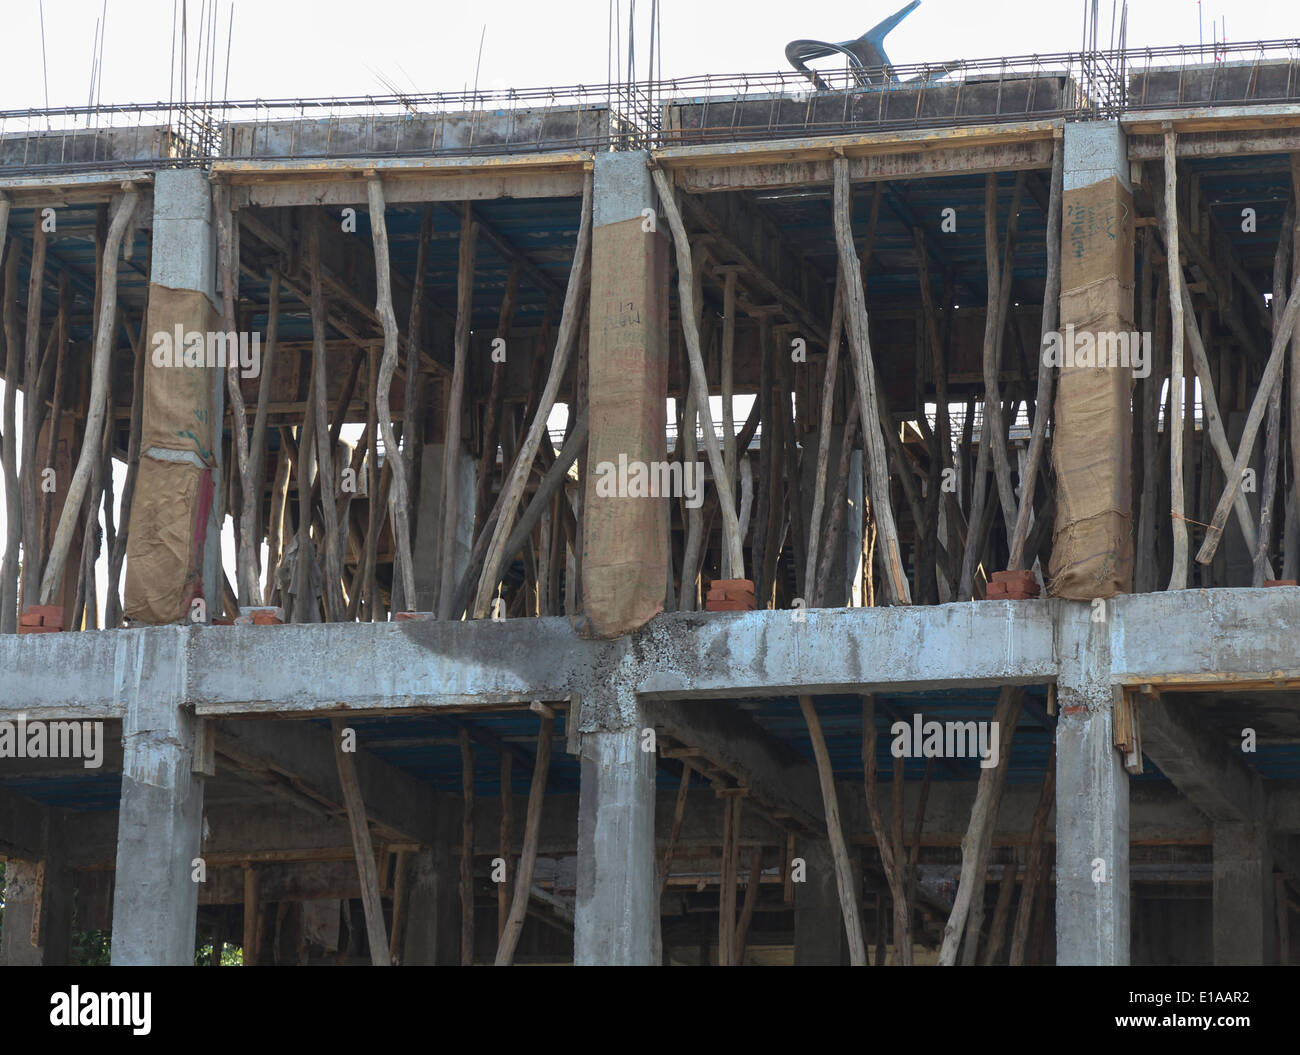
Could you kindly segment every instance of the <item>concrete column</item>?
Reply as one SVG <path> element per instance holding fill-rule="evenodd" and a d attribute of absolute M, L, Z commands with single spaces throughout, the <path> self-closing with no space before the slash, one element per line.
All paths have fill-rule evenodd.
<path fill-rule="evenodd" d="M 610 470 L 641 463 L 643 471 L 666 458 L 665 418 L 667 390 L 668 261 L 667 220 L 661 217 L 652 225 L 642 213 L 658 209 L 644 151 L 595 154 L 590 314 L 588 467 L 583 522 L 582 604 L 596 636 L 610 637 L 636 630 L 662 610 L 668 566 L 667 496 L 637 495 L 629 485 L 625 494 L 610 495 L 598 482 Z"/>
<path fill-rule="evenodd" d="M 221 441 L 225 391 L 224 371 L 204 366 L 160 365 L 153 356 L 169 349 L 181 358 L 184 348 L 174 348 L 177 326 L 188 343 L 191 333 L 204 337 L 221 329 L 214 285 L 215 249 L 210 186 L 206 174 L 196 169 L 160 170 L 155 177 L 149 313 L 147 318 L 142 450 L 126 563 L 125 614 L 135 622 L 168 623 L 189 618 L 191 599 L 201 591 L 207 602 L 207 621 L 221 613 L 221 529 L 224 513 L 221 480 Z M 201 532 L 205 538 L 201 549 L 193 544 Z"/>
<path fill-rule="evenodd" d="M 11 858 L 5 862 L 4 883 L 4 898 L 5 910 L 3 931 L 0 935 L 0 966 L 38 966 L 44 963 L 43 949 L 40 945 L 32 946 L 30 939 L 35 914 L 39 909 L 37 898 L 40 868 L 38 862 Z"/>
<path fill-rule="evenodd" d="M 863 539 L 862 535 L 863 481 L 861 448 L 851 451 L 845 499 L 846 505 L 840 548 L 830 556 L 833 563 L 828 577 L 826 594 L 822 599 L 822 607 L 861 606 L 863 602 L 861 576 Z M 845 429 L 843 425 L 832 425 L 828 452 L 828 470 L 823 499 L 823 522 L 828 523 L 832 512 L 831 503 L 837 484 L 836 478 Z M 819 438 L 816 432 L 811 432 L 802 449 L 802 497 L 804 510 L 812 510 Z M 805 584 L 805 592 L 811 595 L 812 585 Z M 824 555 L 819 552 L 819 565 Z"/>
<path fill-rule="evenodd" d="M 71 963 L 71 945 L 74 890 L 74 874 L 68 866 L 63 811 L 42 809 L 40 857 L 35 859 L 11 857 L 5 862 L 3 890 L 5 909 L 3 930 L 0 934 L 0 966 L 67 965 Z M 40 916 L 39 926 L 33 927 L 38 912 Z M 35 933 L 36 945 L 31 944 Z"/>
<path fill-rule="evenodd" d="M 1060 366 L 1052 456 L 1058 482 L 1055 537 L 1050 574 L 1050 593 L 1077 601 L 1131 592 L 1133 575 L 1132 472 L 1132 391 L 1134 376 L 1128 349 L 1134 326 L 1134 208 L 1125 136 L 1116 120 L 1065 124 L 1064 136 L 1063 232 L 1061 249 Z M 1114 351 L 1116 366 L 1097 366 L 1099 359 L 1109 363 Z M 1125 355 L 1120 357 L 1117 336 L 1123 335 Z"/>
<path fill-rule="evenodd" d="M 1212 827 L 1213 847 L 1213 956 L 1215 965 L 1271 964 L 1276 962 L 1276 922 L 1274 904 L 1275 892 L 1267 830 L 1261 826 L 1243 823 L 1215 822 Z"/>
<path fill-rule="evenodd" d="M 413 559 L 417 595 L 416 611 L 433 611 L 440 577 L 440 535 L 443 519 L 442 488 L 444 444 L 425 444 L 422 453 L 416 532 Z M 462 446 L 457 462 L 459 469 L 459 504 L 453 552 L 454 581 L 458 581 L 468 563 L 473 544 L 474 507 L 477 484 L 477 461 Z"/>
<path fill-rule="evenodd" d="M 194 859 L 199 857 L 203 806 L 203 781 L 193 770 L 197 721 L 184 702 L 186 639 L 189 629 L 177 628 L 170 642 L 154 636 L 133 635 L 121 645 L 131 653 L 125 667 L 132 672 L 123 694 L 127 706 L 122 726 L 124 755 L 118 832 L 111 954 L 113 965 L 187 965 L 193 962 L 196 927 L 198 885 L 193 879 Z"/>
<path fill-rule="evenodd" d="M 827 840 L 805 841 L 799 845 L 799 854 L 805 861 L 805 882 L 794 884 L 795 898 L 794 931 L 794 965 L 848 965 L 849 951 L 843 916 L 839 899 L 832 855 Z"/>
<path fill-rule="evenodd" d="M 655 797 L 655 753 L 642 750 L 642 729 L 651 726 L 635 703 L 627 701 L 611 715 L 599 714 L 597 720 L 607 727 L 582 733 L 575 925 L 575 963 L 579 965 L 649 965 L 659 963 L 659 900 L 657 894 L 654 815 Z M 592 709 L 593 701 L 583 701 L 584 713 Z"/>
<path fill-rule="evenodd" d="M 453 851 L 453 841 L 459 838 L 458 806 L 452 798 L 440 795 L 438 806 L 438 824 L 435 846 L 422 848 L 415 856 L 409 881 L 407 916 L 401 961 L 403 965 L 455 965 L 460 963 L 460 906 L 458 885 L 459 875 L 457 858 Z"/>
<path fill-rule="evenodd" d="M 1109 636 L 1106 622 L 1091 622 L 1090 607 L 1077 606 L 1090 631 L 1080 656 L 1064 657 L 1058 691 L 1056 806 L 1056 932 L 1058 965 L 1128 965 L 1130 954 L 1129 813 L 1128 779 L 1121 754 L 1113 747 L 1115 697 L 1119 690 L 1109 683 Z"/>

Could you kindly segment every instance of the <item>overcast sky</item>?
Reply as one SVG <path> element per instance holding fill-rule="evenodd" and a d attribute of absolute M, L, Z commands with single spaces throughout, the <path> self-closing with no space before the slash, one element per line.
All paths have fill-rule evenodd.
<path fill-rule="evenodd" d="M 609 0 L 482 0 L 476 4 L 421 0 L 234 0 L 234 24 L 229 66 L 229 98 L 268 98 L 385 93 L 380 74 L 409 91 L 459 90 L 473 85 L 480 38 L 485 33 L 479 87 L 526 87 L 604 82 L 608 77 Z M 662 67 L 665 77 L 784 69 L 783 45 L 800 36 L 835 41 L 853 38 L 903 5 L 903 0 L 864 4 L 833 0 L 661 0 Z M 1084 0 L 925 0 L 888 38 L 889 56 L 897 63 L 1053 52 L 1079 48 Z M 174 0 L 108 0 L 100 97 L 103 102 L 145 102 L 169 98 Z M 105 0 L 43 0 L 50 104 L 85 104 L 89 93 L 95 30 Z M 0 64 L 0 110 L 44 105 L 39 0 L 4 0 L 5 61 Z M 1205 40 L 1210 40 L 1210 22 L 1225 16 L 1229 41 L 1300 37 L 1300 6 L 1293 0 L 1205 0 Z M 1198 4 L 1193 0 L 1131 0 L 1129 16 L 1129 46 L 1198 42 Z M 642 74 L 648 57 L 650 0 L 636 0 L 636 55 Z M 221 97 L 231 0 L 218 0 L 217 96 Z M 190 53 L 197 52 L 201 1 L 188 0 Z M 1102 0 L 1102 39 L 1109 35 L 1111 3 Z M 629 0 L 619 0 L 625 47 Z"/>

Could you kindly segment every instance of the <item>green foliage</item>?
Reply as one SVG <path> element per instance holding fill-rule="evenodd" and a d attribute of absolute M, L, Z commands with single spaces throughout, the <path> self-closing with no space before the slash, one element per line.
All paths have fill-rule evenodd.
<path fill-rule="evenodd" d="M 196 940 L 195 966 L 207 966 L 211 965 L 212 943 L 211 938 L 201 936 Z M 225 942 L 222 949 L 220 966 L 242 966 L 242 950 L 238 947 Z"/>
<path fill-rule="evenodd" d="M 111 932 L 104 930 L 74 930 L 72 945 L 72 963 L 78 966 L 110 966 Z"/>

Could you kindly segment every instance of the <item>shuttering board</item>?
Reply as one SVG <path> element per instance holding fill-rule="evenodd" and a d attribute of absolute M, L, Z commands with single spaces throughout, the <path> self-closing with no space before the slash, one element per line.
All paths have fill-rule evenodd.
<path fill-rule="evenodd" d="M 144 385 L 142 453 L 131 515 L 132 530 L 128 539 L 124 613 L 134 623 L 163 624 L 185 619 L 191 599 L 205 595 L 200 578 L 203 533 L 211 500 L 214 433 L 211 417 L 213 387 L 222 377 L 217 369 L 156 364 L 153 353 L 161 347 L 160 335 L 172 336 L 179 325 L 183 334 L 215 332 L 219 328 L 218 314 L 205 293 L 153 285 L 150 292 Z"/>
<path fill-rule="evenodd" d="M 1080 601 L 1112 596 L 1132 590 L 1134 555 L 1133 548 L 1131 418 L 1132 370 L 1122 367 L 1087 365 L 1060 368 L 1052 453 L 1057 482 L 1057 508 L 1048 594 Z M 1061 331 L 1073 324 L 1076 333 L 1132 332 L 1134 279 L 1132 194 L 1113 177 L 1080 188 L 1066 190 L 1063 201 Z"/>
<path fill-rule="evenodd" d="M 589 358 L 589 437 L 584 514 L 583 603 L 594 636 L 611 637 L 635 631 L 662 610 L 666 586 L 668 550 L 668 502 L 664 498 L 598 496 L 595 483 L 602 461 L 617 467 L 622 454 L 629 462 L 660 462 L 666 459 L 665 412 L 667 377 L 667 244 L 661 233 L 643 231 L 640 217 L 594 227 L 592 244 L 591 335 Z"/>

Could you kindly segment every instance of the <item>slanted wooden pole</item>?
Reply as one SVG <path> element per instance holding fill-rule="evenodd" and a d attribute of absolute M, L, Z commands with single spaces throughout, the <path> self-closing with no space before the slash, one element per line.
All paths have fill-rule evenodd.
<path fill-rule="evenodd" d="M 444 435 L 442 494 L 442 520 L 440 536 L 440 583 L 438 595 L 438 616 L 444 620 L 451 618 L 450 598 L 455 582 L 454 556 L 459 517 L 459 463 L 466 369 L 479 224 L 474 220 L 470 202 L 464 202 L 461 214 L 457 279 L 457 306 L 454 340 L 453 374 L 447 399 Z"/>
<path fill-rule="evenodd" d="M 967 830 L 962 841 L 962 864 L 958 887 L 949 919 L 945 927 L 938 965 L 949 966 L 956 964 L 958 950 L 971 913 L 973 900 L 982 897 L 988 850 L 996 820 L 997 803 L 1008 766 L 1011 738 L 1008 734 L 1018 719 L 1024 691 L 1011 687 L 1003 687 L 993 718 L 999 728 L 999 762 L 996 767 L 981 768 L 976 794 Z M 967 933 L 967 942 L 978 941 L 978 936 Z"/>
<path fill-rule="evenodd" d="M 739 834 L 742 805 L 741 795 L 731 794 L 724 797 L 724 821 L 719 901 L 718 966 L 733 966 L 736 926 L 736 893 Z"/>
<path fill-rule="evenodd" d="M 1269 399 L 1267 416 L 1264 465 L 1260 502 L 1259 534 L 1253 557 L 1252 585 L 1257 588 L 1273 577 L 1267 563 L 1272 534 L 1274 503 L 1277 491 L 1281 422 L 1282 372 Z M 1290 263 L 1296 204 L 1294 197 L 1288 204 L 1274 257 L 1272 300 L 1270 306 L 1274 323 L 1274 336 L 1286 303 L 1287 268 Z"/>
<path fill-rule="evenodd" d="M 1008 922 L 1010 917 L 1011 901 L 1016 889 L 1019 865 L 1017 851 L 1013 847 L 1004 866 L 1004 871 L 1000 881 L 993 919 L 990 925 L 988 941 L 980 960 L 981 964 L 987 966 L 997 963 L 1006 944 Z"/>
<path fill-rule="evenodd" d="M 1016 916 L 1008 958 L 1009 966 L 1023 965 L 1026 944 L 1038 886 L 1043 880 L 1046 869 L 1046 844 L 1047 822 L 1055 801 L 1056 745 L 1053 738 L 1039 800 L 1033 816 L 1025 874 Z"/>
<path fill-rule="evenodd" d="M 1182 280 L 1177 210 L 1176 133 L 1168 126 L 1164 134 L 1164 227 L 1169 275 L 1172 343 L 1171 348 L 1170 384 L 1172 414 L 1165 424 L 1170 438 L 1171 510 L 1173 537 L 1173 563 L 1168 589 L 1185 589 L 1188 581 L 1188 530 L 1185 515 L 1183 464 L 1183 397 L 1184 371 L 1183 346 L 1184 335 L 1183 300 L 1176 292 L 1181 289 Z"/>
<path fill-rule="evenodd" d="M 843 329 L 843 309 L 841 285 L 837 282 L 833 301 L 832 318 L 821 398 L 817 455 L 804 578 L 805 592 L 810 595 L 815 591 L 828 464 L 835 391 L 839 368 L 839 352 Z"/>
<path fill-rule="evenodd" d="M 837 157 L 834 161 L 834 223 L 849 342 L 857 385 L 857 395 L 869 467 L 872 514 L 878 528 L 886 578 L 895 603 L 911 604 L 910 590 L 904 570 L 889 490 L 889 480 L 868 327 L 868 318 L 859 259 L 853 242 L 850 210 L 851 200 L 847 158 Z"/>
<path fill-rule="evenodd" d="M 349 619 L 358 614 L 366 621 L 373 621 L 378 607 L 376 573 L 379 536 L 386 506 L 381 497 L 391 485 L 391 471 L 381 471 L 378 464 L 378 414 L 377 407 L 378 377 L 381 369 L 379 357 L 373 347 L 368 350 L 368 365 L 367 380 L 370 397 L 367 401 L 366 435 L 367 441 L 366 463 L 367 483 L 367 522 L 362 561 L 358 571 L 358 582 L 349 603 Z"/>
<path fill-rule="evenodd" d="M 586 289 L 591 247 L 592 177 L 589 172 L 585 178 L 579 230 L 550 370 L 528 431 L 515 458 L 499 499 L 500 509 L 485 558 L 472 609 L 473 618 L 484 618 L 489 612 L 492 598 L 500 579 L 503 563 L 511 551 L 506 547 L 515 523 L 518 505 L 543 439 L 549 437 L 547 422 L 559 392 L 572 346 L 582 320 L 580 308 Z M 452 604 L 450 584 L 446 603 Z"/>
<path fill-rule="evenodd" d="M 355 763 L 355 752 L 345 750 L 343 745 L 346 723 L 342 718 L 334 718 L 332 724 L 335 756 L 358 868 L 365 919 L 372 964 L 378 966 L 391 965 L 389 954 L 389 940 L 385 927 L 375 855 Z"/>
<path fill-rule="evenodd" d="M 580 411 L 572 429 L 555 461 L 547 471 L 528 505 L 506 542 L 503 552 L 509 554 L 518 552 L 536 525 L 547 505 L 563 488 L 568 477 L 568 471 L 585 448 L 588 431 L 588 418 L 585 409 Z M 493 528 L 500 515 L 506 496 L 502 492 L 490 513 L 471 553 L 469 561 L 455 590 L 451 608 L 454 618 L 461 614 L 471 599 L 471 593 L 479 577 L 492 537 L 487 529 Z M 566 525 L 571 521 L 572 512 L 565 497 L 559 504 Z"/>
<path fill-rule="evenodd" d="M 475 513 L 475 534 L 481 532 L 489 512 L 488 501 L 491 491 L 491 481 L 495 472 L 497 451 L 499 443 L 499 429 L 504 400 L 506 362 L 493 359 L 490 389 L 488 397 L 483 432 L 483 446 L 479 461 Z M 497 338 L 507 342 L 518 300 L 521 268 L 517 260 L 510 267 L 498 317 Z"/>
<path fill-rule="evenodd" d="M 1218 403 L 1214 378 L 1196 316 L 1196 312 L 1180 266 L 1169 272 L 1168 280 L 1177 284 L 1169 286 L 1171 302 L 1176 295 L 1181 302 L 1184 334 L 1196 377 L 1200 381 L 1205 432 L 1227 478 L 1231 473 L 1234 456 L 1227 437 Z M 1238 491 L 1233 504 L 1247 549 L 1253 554 L 1257 545 L 1257 534 L 1253 515 L 1244 494 Z M 1156 187 L 1156 195 L 1159 205 L 1164 203 L 1164 195 Z M 1266 577 L 1271 577 L 1271 566 L 1265 564 Z M 1186 439 L 1187 431 L 1185 420 L 1183 434 Z M 1281 304 L 1285 304 L 1285 288 Z"/>
<path fill-rule="evenodd" d="M 128 542 L 134 493 L 138 473 L 142 436 L 142 419 L 146 347 L 145 332 L 148 308 L 148 293 L 141 317 L 141 323 L 132 340 L 134 357 L 133 378 L 133 390 L 128 437 L 126 472 L 121 499 L 121 522 L 111 548 L 107 580 L 108 588 L 105 616 L 105 628 L 112 629 L 120 624 L 122 616 L 122 600 L 120 586 L 121 572 Z M 62 398 L 56 395 L 50 434 L 53 441 L 61 412 Z M 47 452 L 46 465 L 53 465 L 55 454 L 52 444 Z M 56 393 L 60 386 L 56 378 Z"/>
<path fill-rule="evenodd" d="M 870 822 L 893 904 L 893 917 L 896 964 L 909 966 L 913 963 L 908 891 L 904 863 L 900 850 L 901 836 L 886 830 L 880 808 L 877 787 L 875 704 L 874 695 L 864 694 L 862 698 L 862 738 L 861 747 L 864 770 L 864 787 Z M 901 834 L 902 811 L 897 807 L 900 796 L 895 794 L 894 829 Z M 895 769 L 895 786 L 901 790 L 902 784 Z"/>
<path fill-rule="evenodd" d="M 385 199 L 381 178 L 371 171 L 367 176 L 369 212 L 374 247 L 377 285 L 377 310 L 384 333 L 384 349 L 379 374 L 376 396 L 379 425 L 385 446 L 385 461 L 393 465 L 393 509 L 396 573 L 401 575 L 408 608 L 415 603 L 415 583 L 411 552 L 407 482 L 402 455 L 392 425 L 390 394 L 398 356 L 398 328 L 393 305 L 388 238 L 385 214 Z M 448 444 L 454 442 L 449 433 Z"/>
<path fill-rule="evenodd" d="M 271 273 L 265 345 L 261 355 L 257 402 L 252 434 L 248 475 L 253 488 L 251 514 L 245 512 L 252 522 L 254 567 L 260 558 L 260 541 L 262 537 L 262 515 L 267 446 L 269 403 L 278 349 L 278 325 L 281 279 L 279 268 Z M 278 551 L 278 532 L 267 530 L 268 554 Z M 270 575 L 275 565 L 268 560 L 266 583 L 270 586 Z M 276 492 L 273 485 L 272 502 L 276 501 Z M 257 603 L 255 592 L 250 603 Z M 277 471 L 276 484 L 280 481 Z"/>
<path fill-rule="evenodd" d="M 1021 570 L 1025 564 L 1024 549 L 1031 519 L 1039 469 L 1044 455 L 1047 423 L 1051 415 L 1054 369 L 1043 362 L 1042 349 L 1043 343 L 1040 339 L 1035 411 L 1025 468 L 1020 480 L 1021 492 L 1014 530 L 1010 545 L 1009 570 Z M 1061 277 L 1060 254 L 1063 182 L 1063 138 L 1057 138 L 1053 145 L 1053 158 L 1046 232 L 1046 249 L 1047 271 L 1045 283 L 1040 336 L 1044 338 L 1058 327 Z"/>
<path fill-rule="evenodd" d="M 24 340 L 24 368 L 23 372 L 24 404 L 22 439 L 24 470 L 20 480 L 22 491 L 22 532 L 24 552 L 24 583 L 23 595 L 24 605 L 30 604 L 41 576 L 40 549 L 38 526 L 38 477 L 36 446 L 40 413 L 43 407 L 38 384 L 41 318 L 45 272 L 47 238 L 44 226 L 40 221 L 40 211 L 36 210 L 33 230 Z M 116 314 L 109 314 L 109 328 L 113 329 Z M 7 383 L 17 385 L 17 376 L 8 376 Z M 97 441 L 92 449 L 99 450 Z"/>
<path fill-rule="evenodd" d="M 737 446 L 734 423 L 734 359 L 737 274 L 734 269 L 728 269 L 725 275 L 723 295 L 724 311 L 721 354 L 720 378 L 722 399 L 723 443 L 723 459 L 729 478 L 734 484 L 737 479 Z M 731 566 L 731 549 L 724 545 L 722 549 L 722 579 L 733 579 L 744 573 L 734 571 Z"/>
<path fill-rule="evenodd" d="M 1209 564 L 1212 560 L 1242 480 L 1243 474 L 1252 452 L 1256 436 L 1275 386 L 1280 385 L 1282 369 L 1286 359 L 1285 353 L 1300 315 L 1300 269 L 1298 271 L 1273 338 L 1271 351 L 1244 426 L 1236 457 L 1228 474 L 1225 487 L 1206 532 L 1205 541 L 1196 556 L 1197 563 Z"/>
<path fill-rule="evenodd" d="M 342 541 L 340 535 L 336 502 L 338 486 L 335 474 L 327 388 L 328 366 L 320 250 L 320 219 L 318 211 L 313 211 L 307 232 L 307 245 L 310 271 L 310 308 L 313 342 L 312 365 L 312 389 L 315 407 L 315 433 L 317 472 L 324 526 L 324 547 L 325 551 L 323 591 L 330 621 L 343 621 L 347 615 L 342 592 Z M 251 525 L 248 535 L 251 550 Z"/>
<path fill-rule="evenodd" d="M 842 436 L 835 484 L 830 495 L 831 509 L 819 560 L 820 564 L 810 607 L 822 607 L 828 590 L 831 571 L 835 566 L 835 559 L 846 515 L 846 498 L 853 448 L 860 422 L 860 416 L 855 406 L 851 403 Z"/>
<path fill-rule="evenodd" d="M 424 389 L 421 379 L 423 324 L 422 320 L 429 245 L 433 232 L 433 205 L 427 202 L 423 207 L 416 256 L 416 261 L 406 339 L 405 380 L 402 441 L 407 482 L 406 493 L 408 505 L 408 532 L 414 537 L 417 533 L 420 483 L 423 460 L 424 433 L 421 406 Z M 417 607 L 417 598 L 401 598 L 408 609 Z M 405 583 L 400 576 L 398 582 Z"/>
<path fill-rule="evenodd" d="M 3 401 L 3 438 L 2 453 L 6 501 L 6 531 L 2 583 L 0 587 L 0 633 L 15 633 L 18 625 L 18 571 L 22 524 L 21 495 L 17 461 L 16 384 L 6 383 Z M 16 306 L 20 250 L 15 240 L 0 240 L 0 253 L 4 253 L 3 326 L 6 355 L 6 378 L 17 378 L 20 370 L 20 345 L 17 337 Z M 9 199 L 0 195 L 0 235 L 7 230 L 10 207 Z"/>
<path fill-rule="evenodd" d="M 396 853 L 396 859 L 393 886 L 392 926 L 389 941 L 389 962 L 396 966 L 400 962 L 409 896 L 409 870 L 411 851 L 399 848 Z"/>
<path fill-rule="evenodd" d="M 693 768 L 688 760 L 682 759 L 683 770 L 675 802 L 673 817 L 663 859 L 659 867 L 657 888 L 661 896 L 666 885 L 683 821 Z"/>
<path fill-rule="evenodd" d="M 816 760 L 822 796 L 826 814 L 827 832 L 834 863 L 843 919 L 849 944 L 850 962 L 852 966 L 867 966 L 868 961 L 859 912 L 857 894 L 849 854 L 840 819 L 833 770 L 820 722 L 811 697 L 802 694 L 799 698 L 801 710 L 809 732 Z"/>
<path fill-rule="evenodd" d="M 1001 393 L 998 375 L 1001 368 L 1003 337 L 1006 327 L 1014 268 L 1014 250 L 1018 227 L 1018 213 L 1026 174 L 1019 172 L 1016 179 L 1016 186 L 1008 219 L 1004 251 L 1001 266 L 998 261 L 997 213 L 997 174 L 986 175 L 985 214 L 986 263 L 989 273 L 989 301 L 986 321 L 983 364 L 985 388 L 985 411 L 981 442 L 990 441 L 995 480 L 1007 538 L 1014 536 L 1017 505 L 1011 481 L 1008 450 L 1002 439 L 1005 430 L 1002 418 Z M 982 480 L 976 480 L 976 487 L 982 487 Z"/>
<path fill-rule="evenodd" d="M 536 752 L 525 820 L 524 836 L 514 884 L 514 892 L 509 915 L 501 937 L 495 962 L 496 966 L 508 966 L 512 963 L 522 929 L 531 892 L 533 873 L 538 850 L 542 809 L 548 773 L 554 726 L 554 712 L 544 705 L 535 704 L 541 716 Z"/>
<path fill-rule="evenodd" d="M 742 541 L 740 535 L 733 482 L 724 463 L 711 415 L 708 386 L 698 332 L 694 292 L 694 271 L 691 259 L 691 249 L 673 189 L 665 173 L 656 167 L 652 174 L 661 205 L 669 222 L 678 268 L 679 311 L 690 368 L 691 382 L 696 394 L 697 408 L 702 428 L 706 455 L 713 475 L 722 511 L 724 543 L 734 576 L 742 577 L 744 566 Z"/>
<path fill-rule="evenodd" d="M 1289 426 L 1288 431 L 1292 458 L 1291 465 L 1292 490 L 1295 496 L 1290 506 L 1293 516 L 1300 518 L 1300 486 L 1295 485 L 1300 476 L 1300 380 L 1300 335 L 1292 333 L 1290 348 L 1290 397 L 1288 418 Z M 1292 234 L 1292 273 L 1300 276 L 1300 154 L 1292 154 L 1291 161 L 1292 198 L 1296 203 L 1295 223 Z M 1297 567 L 1297 553 L 1293 550 L 1287 554 L 1286 564 L 1289 571 Z M 1285 573 L 1284 578 L 1294 577 Z"/>
<path fill-rule="evenodd" d="M 223 180 L 215 187 L 218 255 L 222 292 L 222 324 L 227 340 L 226 383 L 231 407 L 233 436 L 241 500 L 236 536 L 236 582 L 238 601 L 241 606 L 254 605 L 258 596 L 257 571 L 258 556 L 255 538 L 258 526 L 254 519 L 257 514 L 245 402 L 241 385 L 241 366 L 235 345 L 237 329 L 234 284 L 238 261 L 234 260 L 232 206 L 229 186 Z M 316 310 L 319 306 L 319 278 L 316 272 L 319 265 L 318 241 L 314 241 L 315 250 L 312 254 L 312 287 L 313 331 L 316 332 Z M 324 339 L 321 333 L 316 341 L 318 354 L 323 357 Z M 338 609 L 331 607 L 332 618 L 339 619 Z M 262 387 L 269 385 L 264 374 Z"/>
<path fill-rule="evenodd" d="M 51 547 L 49 558 L 41 584 L 40 603 L 50 604 L 60 586 L 73 535 L 90 480 L 92 466 L 100 457 L 100 440 L 107 412 L 106 398 L 117 305 L 117 280 L 118 258 L 126 231 L 140 195 L 133 184 L 123 183 L 121 197 L 117 199 L 105 244 L 101 281 L 102 295 L 95 334 L 88 413 L 81 450 Z"/>
<path fill-rule="evenodd" d="M 1151 592 L 1156 586 L 1155 541 L 1157 526 L 1163 522 L 1163 515 L 1157 512 L 1157 498 L 1159 491 L 1158 414 L 1163 365 L 1160 361 L 1164 344 L 1164 328 L 1167 324 L 1161 296 L 1167 296 L 1168 278 L 1167 273 L 1156 281 L 1154 229 L 1147 227 L 1141 233 L 1141 283 L 1139 300 L 1140 324 L 1143 333 L 1155 332 L 1148 375 L 1142 382 L 1141 464 L 1143 468 L 1143 483 L 1139 503 L 1138 535 L 1135 550 L 1135 593 Z"/>
<path fill-rule="evenodd" d="M 754 846 L 750 857 L 745 894 L 740 917 L 736 927 L 732 960 L 733 965 L 740 966 L 744 964 L 748 933 L 757 904 L 761 880 L 761 869 L 763 848 L 761 844 Z"/>
<path fill-rule="evenodd" d="M 927 761 L 914 818 L 913 832 L 907 860 L 907 898 L 909 905 L 915 903 L 918 860 L 929 794 L 932 782 L 935 758 L 931 756 Z"/>

